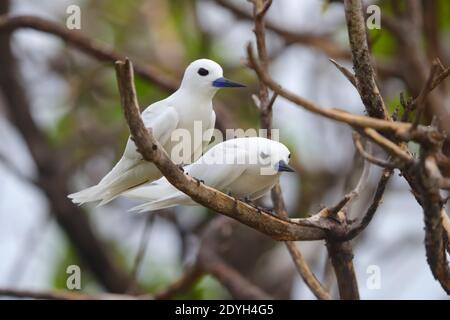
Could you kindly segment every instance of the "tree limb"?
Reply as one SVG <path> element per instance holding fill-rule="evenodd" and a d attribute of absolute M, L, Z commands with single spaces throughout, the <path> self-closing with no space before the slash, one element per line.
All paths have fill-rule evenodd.
<path fill-rule="evenodd" d="M 311 47 L 322 52 L 327 56 L 337 59 L 350 59 L 350 52 L 340 48 L 330 39 L 329 35 L 315 35 L 308 33 L 293 32 L 285 29 L 270 22 L 266 22 L 266 28 L 280 37 L 285 40 L 286 44 L 293 44 L 295 43 Z M 216 3 L 232 12 L 237 18 L 248 20 L 253 20 L 253 17 L 251 13 L 244 10 L 239 6 L 234 4 L 228 0 L 216 0 Z"/>
<path fill-rule="evenodd" d="M 375 214 L 380 204 L 381 204 L 382 198 L 388 182 L 393 173 L 393 169 L 385 169 L 382 174 L 378 183 L 375 193 L 374 197 L 371 204 L 364 215 L 360 221 L 357 225 L 352 225 L 349 229 L 347 233 L 341 240 L 350 240 L 354 238 L 358 235 L 368 226 Z"/>
<path fill-rule="evenodd" d="M 357 88 L 363 102 L 367 109 L 370 116 L 382 119 L 389 120 L 390 118 L 379 91 L 375 78 L 375 73 L 371 64 L 364 19 L 362 4 L 360 0 L 344 0 L 345 13 L 349 38 L 350 42 L 355 73 Z"/>
<path fill-rule="evenodd" d="M 358 286 L 352 261 L 353 259 L 353 254 L 351 245 L 349 241 L 327 241 L 326 243 L 331 262 L 334 268 L 338 284 L 340 298 L 343 300 L 359 300 L 359 295 Z"/>
<path fill-rule="evenodd" d="M 419 141 L 428 139 L 430 135 L 435 135 L 436 129 L 419 125 L 415 130 L 411 130 L 413 124 L 402 122 L 395 122 L 364 116 L 356 115 L 337 108 L 323 108 L 316 103 L 299 96 L 288 90 L 281 87 L 278 83 L 273 80 L 257 61 L 253 52 L 252 46 L 249 44 L 247 48 L 250 66 L 252 67 L 260 79 L 272 90 L 281 96 L 311 112 L 339 122 L 345 123 L 355 128 L 370 128 L 384 132 L 394 134 L 397 139 L 404 141 L 414 140 Z"/>
<path fill-rule="evenodd" d="M 79 32 L 67 29 L 66 27 L 45 19 L 33 16 L 12 16 L 2 15 L 0 18 L 0 32 L 11 32 L 17 29 L 24 29 L 28 28 L 55 35 L 69 44 L 81 51 L 99 60 L 113 63 L 118 60 L 124 60 L 125 56 L 117 52 L 103 43 L 89 38 Z M 175 91 L 178 87 L 178 83 L 150 66 L 136 65 L 135 68 L 137 74 L 160 87 L 170 91 Z"/>

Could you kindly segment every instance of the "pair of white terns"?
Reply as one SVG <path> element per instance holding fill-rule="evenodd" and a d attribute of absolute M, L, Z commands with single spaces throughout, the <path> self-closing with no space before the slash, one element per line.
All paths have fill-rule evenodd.
<path fill-rule="evenodd" d="M 186 173 L 212 187 L 242 199 L 256 200 L 268 192 L 278 181 L 281 172 L 294 170 L 288 165 L 290 153 L 286 146 L 278 142 L 260 137 L 248 137 L 231 139 L 217 144 L 193 162 L 183 168 Z M 191 156 L 200 155 L 207 146 L 211 138 L 216 119 L 212 103 L 215 93 L 221 88 L 245 87 L 242 85 L 224 78 L 221 66 L 212 60 L 201 59 L 193 62 L 186 69 L 179 89 L 170 96 L 147 107 L 141 114 L 145 126 L 152 129 L 152 133 L 157 141 L 163 146 L 166 152 L 170 155 L 177 142 L 172 139 L 172 134 L 178 129 L 185 129 L 193 138 L 195 123 L 200 123 L 204 134 L 204 139 L 191 139 Z M 122 196 L 143 201 L 143 203 L 131 210 L 146 211 L 157 210 L 179 205 L 197 205 L 190 197 L 175 188 L 161 174 L 155 165 L 144 160 L 134 144 L 133 140 L 129 137 L 122 157 L 109 173 L 104 176 L 98 184 L 68 196 L 73 202 L 79 204 L 98 201 L 100 205 L 106 204 L 117 197 Z"/>

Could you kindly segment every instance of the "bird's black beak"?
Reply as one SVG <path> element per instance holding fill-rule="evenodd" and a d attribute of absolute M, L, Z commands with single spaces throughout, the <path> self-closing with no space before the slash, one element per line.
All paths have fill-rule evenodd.
<path fill-rule="evenodd" d="M 235 82 L 232 81 L 223 77 L 222 77 L 213 81 L 212 86 L 213 84 L 213 87 L 221 88 L 234 87 L 245 87 L 245 85 Z"/>
<path fill-rule="evenodd" d="M 277 168 L 278 166 L 278 172 L 295 172 L 295 170 L 284 161 L 282 160 L 281 159 L 278 163 Z"/>

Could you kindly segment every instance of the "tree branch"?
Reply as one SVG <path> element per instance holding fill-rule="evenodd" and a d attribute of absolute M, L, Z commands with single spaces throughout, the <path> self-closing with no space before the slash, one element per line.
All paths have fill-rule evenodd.
<path fill-rule="evenodd" d="M 380 159 L 379 159 L 375 157 L 365 150 L 361 142 L 361 137 L 358 133 L 354 132 L 353 135 L 353 140 L 356 148 L 359 153 L 363 158 L 372 163 L 382 167 L 384 168 L 388 168 L 393 169 L 398 167 L 399 166 L 395 163 Z"/>
<path fill-rule="evenodd" d="M 170 299 L 179 294 L 181 294 L 189 290 L 192 286 L 205 272 L 200 268 L 198 263 L 197 263 L 187 269 L 180 278 L 170 285 L 154 295 L 154 298 L 158 300 L 165 300 Z"/>
<path fill-rule="evenodd" d="M 17 29 L 24 29 L 28 28 L 55 35 L 69 44 L 81 51 L 101 61 L 109 62 L 113 63 L 118 60 L 124 60 L 125 56 L 115 51 L 103 43 L 89 38 L 85 36 L 81 33 L 73 30 L 69 30 L 65 27 L 45 19 L 33 16 L 12 16 L 2 15 L 0 18 L 0 32 L 11 32 Z M 178 83 L 150 66 L 136 65 L 135 72 L 145 79 L 168 91 L 175 91 L 178 87 Z"/>
<path fill-rule="evenodd" d="M 376 188 L 375 194 L 371 204 L 364 215 L 360 221 L 357 225 L 351 226 L 347 233 L 341 240 L 350 240 L 354 238 L 358 235 L 368 226 L 375 214 L 380 204 L 381 204 L 382 198 L 388 182 L 393 173 L 393 169 L 384 169 Z"/>
<path fill-rule="evenodd" d="M 336 60 L 329 58 L 329 61 L 333 63 L 333 64 L 347 79 L 356 89 L 357 87 L 356 78 L 354 74 L 349 70 L 343 66 L 339 64 Z"/>
<path fill-rule="evenodd" d="M 294 242 L 290 241 L 286 241 L 285 244 L 292 258 L 294 263 L 297 270 L 300 275 L 312 292 L 318 299 L 323 300 L 327 300 L 332 299 L 330 295 L 317 278 L 314 274 L 309 267 L 300 251 Z M 277 184 L 272 191 L 272 198 L 274 205 L 274 211 L 280 216 L 284 218 L 288 218 L 287 210 L 286 210 L 284 202 L 282 198 L 281 191 L 279 184 Z"/>
<path fill-rule="evenodd" d="M 350 42 L 355 73 L 357 89 L 361 96 L 363 102 L 370 116 L 382 119 L 389 120 L 390 118 L 379 91 L 375 78 L 375 73 L 372 67 L 369 51 L 365 26 L 365 22 L 361 0 L 344 0 L 345 13 L 349 38 Z"/>
<path fill-rule="evenodd" d="M 339 48 L 337 44 L 333 42 L 329 35 L 315 35 L 308 33 L 302 33 L 289 31 L 270 22 L 266 22 L 266 28 L 280 37 L 285 40 L 286 44 L 299 44 L 311 47 L 322 52 L 327 56 L 337 59 L 350 59 L 350 52 L 346 50 Z M 226 0 L 216 0 L 216 3 L 232 12 L 238 19 L 253 20 L 253 17 L 251 13 L 244 10 L 239 6 L 234 4 L 230 1 Z"/>
<path fill-rule="evenodd" d="M 148 234 L 155 220 L 156 214 L 152 214 L 147 216 L 143 232 L 141 236 L 139 247 L 134 261 L 132 270 L 130 276 L 130 281 L 129 286 L 127 290 L 128 293 L 134 293 L 136 290 L 138 274 L 147 249 L 148 239 Z"/>
<path fill-rule="evenodd" d="M 395 135 L 396 138 L 402 141 L 414 140 L 418 142 L 429 139 L 429 135 L 436 135 L 436 129 L 419 125 L 415 130 L 411 130 L 413 124 L 402 122 L 395 122 L 364 116 L 356 115 L 337 108 L 323 108 L 319 105 L 311 101 L 299 96 L 288 90 L 281 87 L 278 83 L 273 80 L 257 61 L 253 52 L 252 46 L 249 44 L 247 48 L 249 63 L 256 73 L 259 79 L 265 83 L 273 91 L 283 97 L 311 112 L 339 122 L 345 123 L 355 128 L 370 128 Z"/>
<path fill-rule="evenodd" d="M 353 259 L 353 254 L 351 245 L 349 241 L 339 242 L 341 241 L 327 241 L 326 243 L 331 262 L 334 268 L 338 284 L 340 298 L 344 300 L 359 300 L 359 294 L 357 282 L 355 273 L 352 261 Z"/>
<path fill-rule="evenodd" d="M 207 247 L 203 247 L 199 257 L 199 261 L 203 267 L 203 269 L 209 273 L 219 281 L 230 293 L 235 299 L 254 300 L 263 300 L 274 299 L 268 295 L 249 281 L 233 268 L 226 263 L 211 250 Z"/>
<path fill-rule="evenodd" d="M 447 260 L 443 234 L 444 230 L 442 223 L 442 204 L 438 186 L 436 186 L 436 182 L 428 172 L 430 168 L 436 166 L 434 162 L 435 160 L 433 156 L 425 154 L 423 157 L 424 165 L 424 171 L 421 175 L 422 179 L 421 184 L 422 189 L 421 202 L 424 211 L 425 229 L 425 244 L 427 260 L 434 277 L 438 280 L 447 294 L 450 294 L 450 268 Z"/>

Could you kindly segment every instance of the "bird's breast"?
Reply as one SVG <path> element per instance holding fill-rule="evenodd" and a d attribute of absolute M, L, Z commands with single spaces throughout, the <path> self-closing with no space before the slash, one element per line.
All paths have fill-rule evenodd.
<path fill-rule="evenodd" d="M 197 107 L 186 105 L 178 109 L 179 117 L 179 121 L 177 127 L 173 133 L 172 131 L 171 139 L 163 146 L 169 155 L 173 154 L 172 160 L 176 162 L 187 164 L 193 162 L 192 154 L 199 152 L 201 156 L 202 147 L 205 142 L 204 132 L 214 127 L 214 123 L 211 123 L 213 110 L 211 105 Z M 179 159 L 183 157 L 183 161 Z"/>
<path fill-rule="evenodd" d="M 275 184 L 278 180 L 279 176 L 278 174 L 272 175 L 261 175 L 260 172 L 254 172 L 253 170 L 244 172 L 241 176 L 228 186 L 227 191 L 231 192 L 234 195 L 241 198 L 247 197 L 251 199 L 257 194 L 263 194 L 271 189 Z"/>

